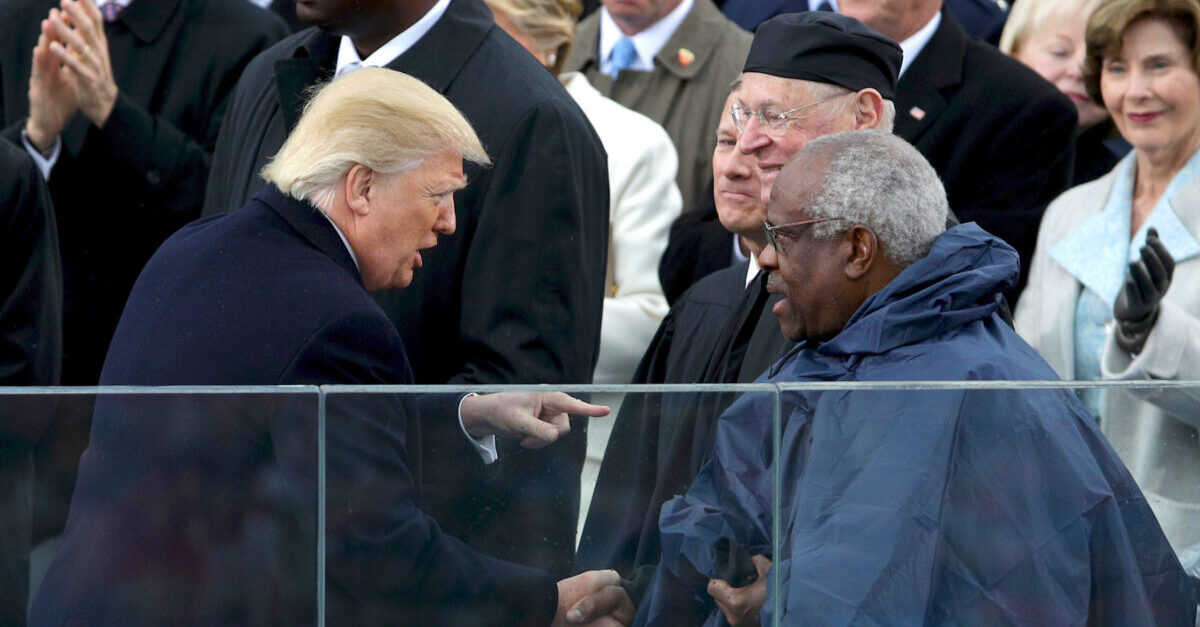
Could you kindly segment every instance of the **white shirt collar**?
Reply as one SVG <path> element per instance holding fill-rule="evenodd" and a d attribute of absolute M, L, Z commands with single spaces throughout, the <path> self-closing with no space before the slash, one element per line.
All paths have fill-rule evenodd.
<path fill-rule="evenodd" d="M 663 48 L 693 8 L 694 0 L 683 0 L 677 7 L 653 25 L 631 37 L 639 56 L 628 69 L 636 71 L 654 71 L 653 59 Z M 606 8 L 602 6 L 600 19 L 599 66 L 602 73 L 611 74 L 609 57 L 616 42 L 624 36 Z"/>
<path fill-rule="evenodd" d="M 361 269 L 355 253 L 343 233 L 334 221 L 322 211 L 318 210 L 318 211 L 330 224 L 332 226 L 344 245 L 356 267 L 361 273 Z"/>
<path fill-rule="evenodd" d="M 759 273 L 760 269 L 755 255 L 749 255 L 749 264 L 745 281 L 748 288 Z"/>
<path fill-rule="evenodd" d="M 742 253 L 739 236 L 735 234 L 733 235 L 732 266 L 744 261 L 749 261 L 749 265 L 747 275 L 745 279 L 746 286 L 750 285 L 759 271 L 757 260 L 754 254 L 748 256 Z"/>
<path fill-rule="evenodd" d="M 939 26 L 942 18 L 941 13 L 937 12 L 934 16 L 928 23 L 911 36 L 899 44 L 903 53 L 902 63 L 899 72 L 899 76 L 902 76 L 906 70 L 929 42 Z"/>
<path fill-rule="evenodd" d="M 827 1 L 831 6 L 834 12 L 840 12 L 837 0 L 809 0 L 808 5 L 810 11 L 816 11 L 822 3 Z"/>
<path fill-rule="evenodd" d="M 365 59 L 361 59 L 350 38 L 342 35 L 336 63 L 335 77 L 347 71 L 363 67 L 385 67 L 417 43 L 433 26 L 447 10 L 450 0 L 439 0 L 419 21 L 397 35 L 371 54 Z"/>

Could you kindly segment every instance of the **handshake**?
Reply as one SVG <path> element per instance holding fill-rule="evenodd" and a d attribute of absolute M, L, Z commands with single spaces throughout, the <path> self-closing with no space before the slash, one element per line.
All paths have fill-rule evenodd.
<path fill-rule="evenodd" d="M 598 417 L 609 414 L 609 407 L 590 404 L 560 392 L 540 393 L 503 392 L 494 394 L 466 396 L 459 407 L 462 423 L 468 434 L 476 438 L 496 436 L 518 439 L 524 448 L 540 448 L 551 444 L 570 431 L 569 414 Z M 613 627 L 632 624 L 637 609 L 615 570 L 597 570 L 583 573 L 558 581 L 558 603 L 553 627 L 576 625 Z M 710 580 L 707 591 L 730 624 L 735 627 L 759 624 L 759 612 L 765 600 L 767 574 L 772 561 L 761 555 L 754 555 L 745 566 L 753 565 L 756 576 L 731 578 L 740 581 Z"/>

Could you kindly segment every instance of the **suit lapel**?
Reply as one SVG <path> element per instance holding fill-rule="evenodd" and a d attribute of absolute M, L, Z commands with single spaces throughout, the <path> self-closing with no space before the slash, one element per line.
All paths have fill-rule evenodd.
<path fill-rule="evenodd" d="M 278 60 L 275 64 L 276 85 L 280 101 L 280 110 L 283 115 L 289 133 L 295 126 L 299 119 L 306 101 L 304 92 L 308 87 L 331 77 L 336 63 L 336 52 L 340 39 L 323 33 L 317 29 L 312 29 L 312 36 L 298 47 L 292 58 Z"/>
<path fill-rule="evenodd" d="M 944 93 L 955 88 L 962 83 L 963 63 L 968 41 L 968 34 L 947 10 L 943 8 L 940 25 L 933 36 L 907 69 L 897 85 L 895 133 L 914 144 L 932 127 L 948 103 Z"/>
<path fill-rule="evenodd" d="M 459 72 L 495 25 L 490 11 L 481 0 L 453 0 L 443 15 L 423 37 L 387 67 L 413 76 L 444 95 Z"/>

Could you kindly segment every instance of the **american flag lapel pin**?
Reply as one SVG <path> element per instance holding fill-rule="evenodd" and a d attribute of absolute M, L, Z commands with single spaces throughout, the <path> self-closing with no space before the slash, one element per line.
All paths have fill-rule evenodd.
<path fill-rule="evenodd" d="M 918 121 L 921 121 L 926 116 L 926 112 L 919 107 L 915 106 L 910 109 L 909 113 L 912 117 Z"/>

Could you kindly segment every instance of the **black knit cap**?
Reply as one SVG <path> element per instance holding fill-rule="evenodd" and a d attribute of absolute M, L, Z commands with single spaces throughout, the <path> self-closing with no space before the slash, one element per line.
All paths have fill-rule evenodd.
<path fill-rule="evenodd" d="M 839 85 L 854 91 L 872 87 L 886 99 L 894 99 L 903 52 L 898 44 L 851 17 L 826 11 L 811 11 L 779 15 L 764 22 L 757 28 L 743 72 L 756 72 L 792 79 L 799 79 Z"/>

